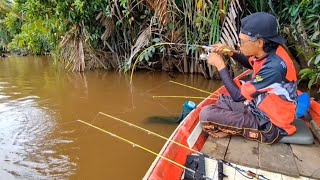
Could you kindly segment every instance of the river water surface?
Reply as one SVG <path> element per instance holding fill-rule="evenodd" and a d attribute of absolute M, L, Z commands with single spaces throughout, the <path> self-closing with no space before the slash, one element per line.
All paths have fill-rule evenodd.
<path fill-rule="evenodd" d="M 181 109 L 182 105 L 186 99 L 174 98 L 153 98 L 153 96 L 195 96 L 206 97 L 208 94 L 167 82 L 171 80 L 211 92 L 219 87 L 221 83 L 206 79 L 199 75 L 177 75 L 173 78 L 164 72 L 136 72 L 133 78 L 133 85 L 129 83 L 130 78 L 126 75 L 115 72 L 97 71 L 90 71 L 82 74 L 78 73 L 66 72 L 62 68 L 52 64 L 52 60 L 47 57 L 12 57 L 0 59 L 0 179 L 121 179 L 141 179 L 156 156 L 108 135 L 96 129 L 91 128 L 75 120 L 82 120 L 104 129 L 143 146 L 155 152 L 159 152 L 165 141 L 137 130 L 99 113 L 102 112 L 132 123 L 159 134 L 169 137 L 177 125 L 176 121 Z M 198 103 L 202 100 L 192 100 Z"/>

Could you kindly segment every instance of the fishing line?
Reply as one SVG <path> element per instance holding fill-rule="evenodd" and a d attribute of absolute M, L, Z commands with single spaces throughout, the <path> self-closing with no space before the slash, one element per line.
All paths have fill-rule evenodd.
<path fill-rule="evenodd" d="M 200 97 L 184 96 L 152 96 L 155 101 L 163 108 L 168 112 L 168 114 L 176 115 L 181 113 L 172 113 L 163 105 L 155 98 L 176 98 L 191 99 L 208 99 L 217 100 L 218 98 L 201 97 Z"/>
<path fill-rule="evenodd" d="M 165 54 L 165 56 L 171 56 L 169 57 L 179 58 L 177 57 L 182 58 L 184 58 L 189 59 L 196 60 L 198 61 L 195 61 L 199 63 L 205 61 L 201 59 L 196 57 L 187 56 L 175 54 Z M 158 55 L 162 55 L 165 53 L 155 53 L 157 52 L 153 53 L 153 54 Z"/>
<path fill-rule="evenodd" d="M 74 123 L 78 121 L 76 120 L 72 121 L 71 121 L 63 123 L 59 123 L 58 125 L 62 126 L 68 124 Z"/>
<path fill-rule="evenodd" d="M 165 84 L 169 82 L 170 81 L 165 81 L 167 82 L 164 82 L 161 84 L 148 90 L 143 93 L 144 94 L 153 90 L 160 87 Z"/>
<path fill-rule="evenodd" d="M 186 46 L 190 46 L 204 48 L 213 47 L 215 46 L 208 46 L 204 45 L 192 44 L 178 43 L 169 43 L 169 45 L 175 45 Z"/>
<path fill-rule="evenodd" d="M 170 83 L 172 83 L 189 88 L 195 90 L 205 93 L 215 96 L 219 96 L 220 94 L 216 92 L 214 92 L 212 93 L 198 88 L 187 85 L 174 81 L 170 80 L 171 81 L 167 81 L 151 89 L 146 91 L 145 93 L 149 92 L 154 89 L 157 88 L 158 88 L 163 85 L 169 82 Z M 153 96 L 153 99 L 164 109 L 169 113 L 167 114 L 173 114 L 175 115 L 179 113 L 172 113 L 155 98 L 160 97 L 162 97 L 175 98 L 173 97 L 178 98 L 185 98 L 188 96 Z M 189 98 L 198 99 L 215 99 L 213 98 L 208 98 L 210 97 L 205 98 L 199 97 L 194 97 L 190 96 Z"/>
<path fill-rule="evenodd" d="M 99 112 L 91 122 L 90 124 L 94 124 L 93 123 L 99 115 Z M 87 127 L 83 134 L 86 134 L 89 128 L 90 127 Z"/>
<path fill-rule="evenodd" d="M 153 98 L 162 108 L 166 110 L 168 114 L 175 115 L 180 114 L 178 113 L 173 113 L 171 112 L 163 105 L 155 98 Z"/>
<path fill-rule="evenodd" d="M 206 93 L 212 95 L 210 94 L 214 94 L 214 93 L 203 90 L 198 88 L 187 85 L 174 81 L 171 80 L 168 82 L 172 83 L 182 86 L 192 89 L 202 92 Z"/>
<path fill-rule="evenodd" d="M 133 142 L 129 140 L 108 131 L 100 128 L 91 124 L 88 123 L 81 120 L 77 120 L 77 121 L 93 128 L 109 135 L 111 135 L 110 136 L 125 142 L 132 145 L 132 147 L 137 147 L 156 156 L 161 158 L 183 169 L 187 170 L 192 173 L 194 174 L 198 174 L 202 176 L 204 178 L 209 180 L 213 180 L 212 179 L 191 169 L 176 162 L 153 151 L 147 148 Z"/>
<path fill-rule="evenodd" d="M 253 172 L 249 170 L 245 170 L 235 166 L 230 163 L 223 160 L 221 160 L 222 162 L 230 167 L 234 168 L 237 171 L 243 176 L 249 179 L 251 179 L 255 178 L 259 180 L 271 180 L 269 179 L 264 176 Z"/>

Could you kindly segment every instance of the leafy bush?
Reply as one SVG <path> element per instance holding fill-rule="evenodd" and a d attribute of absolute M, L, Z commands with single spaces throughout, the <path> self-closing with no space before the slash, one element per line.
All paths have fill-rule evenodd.
<path fill-rule="evenodd" d="M 314 68 L 307 68 L 303 69 L 298 73 L 300 74 L 302 79 L 307 79 L 309 80 L 308 87 L 310 90 L 312 86 L 319 83 L 320 77 L 320 44 L 312 43 L 310 44 L 314 47 L 316 48 L 315 53 L 312 57 L 308 62 L 309 66 Z M 319 87 L 318 93 L 320 93 L 320 89 Z"/>
<path fill-rule="evenodd" d="M 38 54 L 36 55 L 48 53 L 54 48 L 49 45 L 49 39 L 47 31 L 41 24 L 41 21 L 34 21 L 36 22 L 32 22 L 26 23 L 24 24 L 21 29 L 21 33 L 17 34 L 13 39 L 11 43 L 10 42 L 8 46 L 9 50 L 16 52 L 23 51 L 30 52 L 33 54 Z"/>

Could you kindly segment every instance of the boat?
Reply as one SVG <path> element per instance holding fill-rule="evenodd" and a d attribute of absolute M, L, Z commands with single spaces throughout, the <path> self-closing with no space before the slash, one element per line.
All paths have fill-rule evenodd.
<path fill-rule="evenodd" d="M 228 145 L 225 146 L 232 146 L 232 142 L 236 150 L 243 154 L 238 155 L 238 160 L 232 161 L 233 165 L 239 167 L 263 174 L 268 179 L 289 179 L 310 177 L 316 179 L 320 179 L 320 152 L 319 139 L 314 138 L 312 145 L 293 145 L 281 143 L 276 143 L 272 145 L 262 145 L 257 142 L 247 140 L 241 137 L 230 136 L 232 139 L 226 140 Z M 197 108 L 191 111 L 179 125 L 168 139 L 146 173 L 143 179 L 158 180 L 176 180 L 183 179 L 184 169 L 166 160 L 169 159 L 181 165 L 185 165 L 187 156 L 195 152 L 182 146 L 188 146 L 196 151 L 203 152 L 204 146 L 212 144 L 215 150 L 220 151 L 219 147 L 219 142 L 211 142 L 215 139 L 209 137 L 203 132 L 199 120 L 199 115 L 201 108 L 209 104 L 217 103 L 217 97 L 221 94 L 228 94 L 226 87 L 222 86 L 208 97 L 198 104 Z M 311 106 L 309 112 L 316 125 L 319 127 L 320 123 L 320 105 L 316 100 L 311 100 Z M 260 154 L 264 152 L 270 153 L 267 151 L 278 153 L 275 155 L 287 156 L 289 153 L 297 162 L 288 161 L 292 157 L 266 158 L 264 163 L 270 165 L 259 167 L 264 157 Z M 254 157 L 254 161 L 256 161 L 256 154 L 258 157 L 258 167 L 250 165 L 248 162 L 247 154 Z M 246 153 L 241 152 L 241 143 L 245 146 L 252 146 L 252 152 L 256 149 L 259 153 L 250 152 Z M 231 175 L 223 171 L 229 178 L 227 179 L 241 179 L 241 173 Z M 236 79 L 241 79 L 250 75 L 251 70 L 248 70 L 236 77 Z M 287 169 L 292 169 L 296 171 L 288 171 L 277 161 L 285 161 L 289 165 Z M 212 157 L 218 159 L 224 159 L 228 154 L 228 147 L 225 147 L 222 157 Z M 306 125 L 310 128 L 309 122 L 304 121 Z M 212 179 L 216 179 L 217 175 L 213 175 Z M 225 169 L 230 167 L 224 165 Z M 210 156 L 210 152 L 207 151 L 208 155 Z M 225 138 L 219 139 L 217 140 L 220 141 Z M 276 152 L 279 151 L 283 151 L 286 150 L 285 152 Z M 216 167 L 213 171 L 217 171 Z M 246 161 L 248 163 L 242 163 Z M 283 168 L 286 170 L 281 170 Z"/>

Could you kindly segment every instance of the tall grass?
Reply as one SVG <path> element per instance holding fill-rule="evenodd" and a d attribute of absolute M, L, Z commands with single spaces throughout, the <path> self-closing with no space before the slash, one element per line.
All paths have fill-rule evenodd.
<path fill-rule="evenodd" d="M 169 71 L 176 70 L 180 72 L 197 73 L 201 73 L 208 78 L 215 78 L 215 69 L 203 62 L 198 60 L 199 56 L 204 50 L 195 45 L 211 45 L 227 38 L 221 38 L 221 31 L 229 39 L 225 40 L 232 46 L 235 46 L 237 42 L 237 30 L 235 20 L 238 14 L 239 2 L 237 1 L 224 1 L 224 4 L 221 4 L 217 1 L 214 2 L 201 0 L 191 1 L 184 1 L 160 0 L 158 1 L 148 2 L 149 7 L 155 11 L 154 13 L 155 21 L 150 25 L 151 33 L 149 43 L 140 44 L 139 49 L 135 48 L 135 53 L 131 55 L 128 62 L 131 64 L 132 58 L 136 58 L 135 63 L 137 66 L 144 67 L 149 64 L 161 64 L 162 70 Z M 227 14 L 230 8 L 234 13 Z M 158 4 L 159 4 L 158 8 L 153 8 Z M 228 20 L 223 21 L 226 16 Z M 149 42 L 146 38 L 144 42 Z M 138 38 L 141 42 L 141 37 Z"/>

